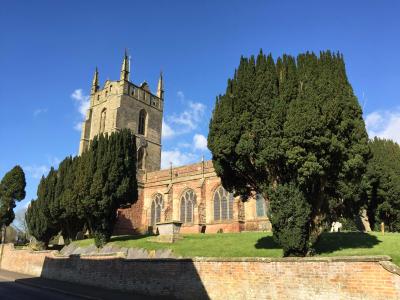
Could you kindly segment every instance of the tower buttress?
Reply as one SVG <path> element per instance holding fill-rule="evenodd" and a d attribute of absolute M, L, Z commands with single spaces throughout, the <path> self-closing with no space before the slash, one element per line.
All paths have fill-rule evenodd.
<path fill-rule="evenodd" d="M 124 58 L 123 60 L 120 77 L 120 80 L 129 81 L 129 78 L 130 68 L 128 56 L 126 48 L 125 50 Z"/>

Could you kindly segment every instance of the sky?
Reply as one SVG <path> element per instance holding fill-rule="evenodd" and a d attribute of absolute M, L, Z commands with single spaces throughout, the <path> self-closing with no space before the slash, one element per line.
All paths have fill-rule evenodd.
<path fill-rule="evenodd" d="M 276 58 L 284 53 L 295 55 L 307 51 L 317 52 L 324 50 L 340 51 L 344 56 L 349 79 L 362 107 L 369 135 L 390 138 L 400 142 L 400 1 L 347 0 L 325 1 L 236 1 L 232 0 L 208 1 L 39 1 L 3 1 L 0 10 L 0 178 L 15 165 L 20 165 L 25 171 L 27 183 L 25 200 L 18 203 L 17 210 L 26 207 L 31 200 L 36 198 L 36 190 L 41 176 L 67 156 L 77 154 L 80 140 L 80 127 L 87 105 L 94 68 L 98 66 L 101 85 L 108 79 L 118 80 L 125 47 L 131 57 L 131 81 L 138 84 L 146 80 L 155 93 L 160 70 L 164 73 L 165 95 L 162 146 L 162 167 L 187 164 L 210 158 L 206 140 L 209 122 L 216 96 L 224 92 L 227 80 L 238 66 L 241 55 L 248 56 L 258 53 L 260 49 Z"/>

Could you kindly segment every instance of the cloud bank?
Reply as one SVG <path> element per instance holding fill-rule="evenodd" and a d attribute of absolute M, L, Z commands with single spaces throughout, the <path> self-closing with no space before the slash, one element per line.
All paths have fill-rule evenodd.
<path fill-rule="evenodd" d="M 81 116 L 81 120 L 74 125 L 74 129 L 80 131 L 82 126 L 81 124 L 84 119 L 85 119 L 86 113 L 89 107 L 90 103 L 90 96 L 83 93 L 82 89 L 75 89 L 71 95 L 71 97 L 75 102 L 75 104 Z"/>
<path fill-rule="evenodd" d="M 207 138 L 202 134 L 198 132 L 199 128 L 205 121 L 206 107 L 203 103 L 190 100 L 186 100 L 185 95 L 182 91 L 178 91 L 176 96 L 183 109 L 180 113 L 176 113 L 169 116 L 165 116 L 162 126 L 162 138 L 174 144 L 173 148 L 161 152 L 161 168 L 169 168 L 171 163 L 174 167 L 196 162 L 200 161 L 205 152 L 208 151 L 207 144 Z M 193 133 L 197 131 L 194 135 Z"/>
<path fill-rule="evenodd" d="M 377 137 L 394 140 L 395 142 L 400 143 L 400 108 L 397 108 L 393 110 L 374 111 L 366 116 L 365 121 L 368 133 L 370 138 Z"/>

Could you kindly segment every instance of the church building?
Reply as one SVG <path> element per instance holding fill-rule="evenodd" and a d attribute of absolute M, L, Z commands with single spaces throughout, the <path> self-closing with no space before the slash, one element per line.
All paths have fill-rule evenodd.
<path fill-rule="evenodd" d="M 246 202 L 242 202 L 239 197 L 235 197 L 222 187 L 220 179 L 216 174 L 213 167 L 212 161 L 203 161 L 194 164 L 170 168 L 161 170 L 161 139 L 164 102 L 164 85 L 162 73 L 159 79 L 156 93 L 152 93 L 149 86 L 145 81 L 139 86 L 129 81 L 130 63 L 125 51 L 120 75 L 120 79 L 115 81 L 107 80 L 101 89 L 99 85 L 98 70 L 95 71 L 90 94 L 90 105 L 83 123 L 79 151 L 79 155 L 86 149 L 95 135 L 102 133 L 110 133 L 124 128 L 128 128 L 137 135 L 137 158 L 138 200 L 133 204 L 118 210 L 118 218 L 114 234 L 126 234 L 145 233 L 156 228 L 158 222 L 177 220 L 182 222 L 181 233 L 205 233 L 271 230 L 271 225 L 267 217 L 268 204 L 261 195 L 256 194 Z"/>

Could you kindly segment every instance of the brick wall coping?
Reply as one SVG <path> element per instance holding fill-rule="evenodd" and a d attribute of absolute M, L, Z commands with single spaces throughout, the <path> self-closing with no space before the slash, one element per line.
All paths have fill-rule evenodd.
<path fill-rule="evenodd" d="M 396 274 L 400 276 L 400 267 L 396 265 L 390 261 L 381 261 L 379 262 L 382 267 L 388 271 L 394 274 Z"/>
<path fill-rule="evenodd" d="M 328 257 L 324 256 L 302 257 L 203 257 L 181 258 L 151 258 L 129 259 L 125 259 L 125 256 L 123 252 L 89 254 L 79 254 L 63 255 L 55 250 L 48 250 L 36 251 L 29 249 L 16 249 L 13 244 L 8 244 L 11 251 L 27 251 L 34 254 L 47 253 L 53 254 L 53 256 L 62 258 L 73 257 L 83 257 L 87 258 L 106 257 L 112 257 L 121 258 L 130 261 L 181 261 L 204 262 L 263 262 L 267 263 L 276 262 L 382 262 L 388 262 L 390 266 L 395 266 L 396 270 L 392 268 L 394 272 L 400 274 L 400 268 L 391 262 L 392 258 L 387 255 L 354 256 L 334 256 Z"/>
<path fill-rule="evenodd" d="M 35 254 L 48 253 L 57 258 L 78 258 L 94 259 L 98 258 L 113 259 L 120 259 L 127 262 L 151 262 L 155 263 L 170 262 L 252 262 L 269 263 L 280 262 L 287 263 L 328 262 L 378 262 L 383 268 L 392 273 L 400 276 L 400 267 L 394 264 L 390 256 L 386 255 L 360 256 L 342 256 L 322 257 L 318 256 L 310 257 L 287 257 L 283 258 L 267 257 L 204 257 L 182 258 L 150 258 L 128 259 L 125 257 L 125 253 L 121 252 L 90 254 L 79 254 L 63 255 L 55 250 L 48 250 L 36 251 L 29 249 L 16 249 L 13 244 L 8 244 L 11 251 L 26 251 Z"/>
<path fill-rule="evenodd" d="M 384 255 L 377 255 L 373 256 L 347 256 L 325 257 L 321 257 L 317 256 L 311 257 L 286 257 L 282 258 L 268 257 L 196 257 L 190 259 L 193 261 L 218 262 L 264 262 L 268 263 L 275 262 L 380 262 L 385 261 L 389 262 L 392 260 L 390 256 Z"/>
<path fill-rule="evenodd" d="M 61 258 L 75 257 L 90 258 L 100 258 L 102 257 L 119 258 L 129 261 L 139 261 L 160 262 L 164 261 L 167 262 L 176 261 L 205 262 L 261 262 L 265 263 L 284 262 L 342 262 L 388 262 L 394 265 L 391 261 L 391 257 L 386 255 L 366 256 L 347 256 L 325 257 L 290 257 L 282 258 L 260 257 L 203 257 L 181 258 L 149 258 L 127 259 L 123 252 L 115 252 L 117 253 L 81 254 L 73 254 L 68 256 L 59 254 L 54 255 Z"/>

